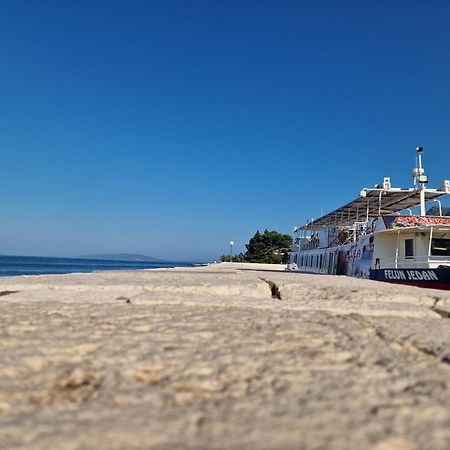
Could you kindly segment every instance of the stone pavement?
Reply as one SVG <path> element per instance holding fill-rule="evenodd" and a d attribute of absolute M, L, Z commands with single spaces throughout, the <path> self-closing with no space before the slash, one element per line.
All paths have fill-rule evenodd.
<path fill-rule="evenodd" d="M 305 275 L 280 271 L 280 267 L 256 265 L 223 264 L 197 268 L 6 278 L 0 279 L 0 449 L 356 449 L 393 450 L 450 449 L 450 293 L 340 277 Z"/>

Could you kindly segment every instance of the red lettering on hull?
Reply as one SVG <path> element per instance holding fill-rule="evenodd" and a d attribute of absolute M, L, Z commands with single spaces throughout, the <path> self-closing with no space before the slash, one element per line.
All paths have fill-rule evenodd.
<path fill-rule="evenodd" d="M 450 218 L 445 217 L 423 216 L 397 216 L 394 220 L 394 224 L 411 225 L 450 225 Z"/>

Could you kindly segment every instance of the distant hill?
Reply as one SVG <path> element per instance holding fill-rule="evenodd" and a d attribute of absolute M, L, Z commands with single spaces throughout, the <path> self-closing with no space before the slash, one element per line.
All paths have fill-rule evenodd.
<path fill-rule="evenodd" d="M 100 254 L 80 255 L 79 258 L 88 259 L 114 260 L 125 261 L 151 262 L 163 262 L 163 260 L 148 256 L 139 254 L 121 253 L 112 253 L 110 254 Z"/>

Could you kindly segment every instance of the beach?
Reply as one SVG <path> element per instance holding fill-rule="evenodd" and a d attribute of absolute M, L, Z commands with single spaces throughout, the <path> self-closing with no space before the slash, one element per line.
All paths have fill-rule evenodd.
<path fill-rule="evenodd" d="M 450 448 L 450 292 L 417 288 L 344 277 L 308 275 L 284 272 L 284 266 L 228 263 L 202 267 L 0 278 L 0 448 L 15 449 L 330 449 L 417 450 Z"/>

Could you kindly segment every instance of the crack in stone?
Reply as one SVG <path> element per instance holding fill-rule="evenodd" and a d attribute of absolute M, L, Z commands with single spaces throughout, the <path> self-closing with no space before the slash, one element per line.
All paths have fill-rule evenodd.
<path fill-rule="evenodd" d="M 433 297 L 435 300 L 433 304 L 430 308 L 430 310 L 438 314 L 443 318 L 450 318 L 450 312 L 439 308 L 437 308 L 437 304 L 439 303 L 440 299 L 439 297 Z"/>
<path fill-rule="evenodd" d="M 433 306 L 434 307 L 430 308 L 432 311 L 438 314 L 443 318 L 450 318 L 450 312 L 437 308 Z"/>
<path fill-rule="evenodd" d="M 259 279 L 260 279 L 265 282 L 269 285 L 271 291 L 271 295 L 273 299 L 275 299 L 282 300 L 281 293 L 281 292 L 278 286 L 273 282 L 260 277 Z"/>
<path fill-rule="evenodd" d="M 0 291 L 0 296 L 4 296 L 12 294 L 19 292 L 20 291 L 10 291 L 6 290 L 4 291 Z"/>
<path fill-rule="evenodd" d="M 121 297 L 117 297 L 116 300 L 121 300 L 125 301 L 125 303 L 131 304 L 132 302 L 133 301 L 129 298 L 124 296 L 119 296 Z"/>
<path fill-rule="evenodd" d="M 450 357 L 447 355 L 439 355 L 436 351 L 431 348 L 423 347 L 413 342 L 409 339 L 391 336 L 385 331 L 371 323 L 372 322 L 361 316 L 355 317 L 361 326 L 372 329 L 377 337 L 388 344 L 397 344 L 407 353 L 432 359 L 436 362 L 441 363 L 446 365 L 450 365 Z"/>

